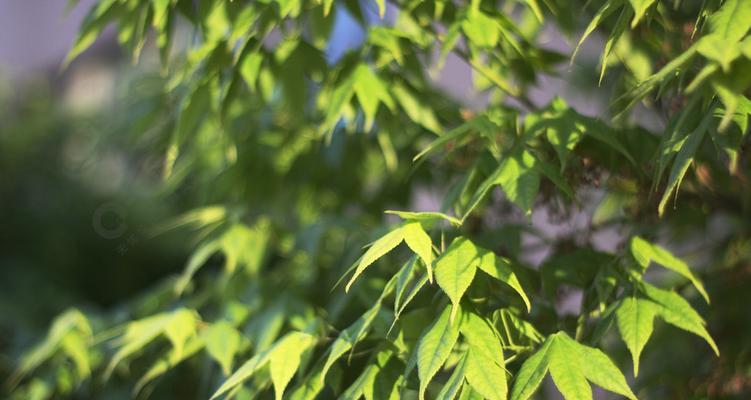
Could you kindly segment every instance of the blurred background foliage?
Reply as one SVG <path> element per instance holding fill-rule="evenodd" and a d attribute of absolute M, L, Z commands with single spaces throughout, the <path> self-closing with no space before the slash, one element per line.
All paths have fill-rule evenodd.
<path fill-rule="evenodd" d="M 306 332 L 318 338 L 287 391 L 297 397 L 315 383 L 331 342 L 375 304 L 389 303 L 374 314 L 370 334 L 333 366 L 318 396 L 328 398 L 345 394 L 383 346 L 393 319 L 391 299 L 380 295 L 410 253 L 401 248 L 370 269 L 348 295 L 336 284 L 369 244 L 401 221 L 384 210 L 443 211 L 460 217 L 467 215 L 473 195 L 514 143 L 516 132 L 546 132 L 528 143 L 538 160 L 561 168 L 561 179 L 539 179 L 539 191 L 525 197 L 491 192 L 457 231 L 518 264 L 521 283 L 533 299 L 530 315 L 508 287 L 476 279 L 467 296 L 499 330 L 500 315 L 532 323 L 545 337 L 559 329 L 580 332 L 591 345 L 603 347 L 626 375 L 639 399 L 746 398 L 751 394 L 751 323 L 746 306 L 751 296 L 751 224 L 747 120 L 749 56 L 727 59 L 703 49 L 697 64 L 651 86 L 661 95 L 639 93 L 668 62 L 694 49 L 696 19 L 720 8 L 721 2 L 648 2 L 640 24 L 626 2 L 542 2 L 543 24 L 531 2 L 474 2 L 470 5 L 441 2 L 399 2 L 386 7 L 383 21 L 376 1 L 338 1 L 324 19 L 325 2 L 168 1 L 170 12 L 160 19 L 155 2 L 115 0 L 96 4 L 119 4 L 120 12 L 98 20 L 96 6 L 86 20 L 71 54 L 78 55 L 100 34 L 105 42 L 72 62 L 63 74 L 56 70 L 41 78 L 3 79 L 0 94 L 0 365 L 7 395 L 17 398 L 207 398 L 247 360 L 278 343 L 289 332 Z M 706 304 L 685 279 L 651 270 L 645 277 L 682 293 L 703 317 L 721 353 L 717 359 L 701 340 L 658 320 L 643 354 L 638 379 L 630 373 L 630 356 L 614 327 L 595 340 L 601 328 L 596 316 L 586 325 L 579 314 L 615 302 L 628 286 L 601 302 L 592 295 L 596 277 L 605 262 L 624 259 L 629 238 L 636 233 L 663 244 L 688 262 L 703 281 L 712 303 Z M 668 174 L 652 176 L 669 158 L 657 160 L 678 119 L 697 127 L 711 114 L 712 139 L 699 142 L 675 204 L 660 205 Z M 445 296 L 434 286 L 417 294 L 395 330 L 408 350 L 441 309 Z M 238 398 L 273 397 L 268 371 L 263 371 L 233 393 Z M 411 162 L 436 136 L 459 126 L 465 130 L 429 157 Z M 588 24 L 597 14 L 603 19 L 570 67 L 567 62 Z M 548 131 L 582 131 L 575 150 L 555 143 Z M 442 251 L 455 231 L 441 224 L 430 236 Z M 618 101 L 647 98 L 618 123 L 607 125 L 624 107 Z M 471 9 L 479 4 L 484 15 L 503 21 L 489 30 Z M 525 358 L 540 338 L 518 337 L 530 347 L 512 354 Z M 620 141 L 616 147 L 587 130 L 608 132 Z M 540 396 L 561 397 L 548 377 Z M 418 382 L 414 373 L 403 396 L 415 398 Z M 403 370 L 409 358 L 390 360 L 388 366 Z M 434 25 L 437 3 L 447 7 Z M 508 369 L 516 376 L 520 363 L 509 361 Z M 737 114 L 732 123 L 719 130 L 728 115 Z M 571 185 L 576 201 L 563 192 Z M 451 50 L 452 33 L 461 37 Z"/>

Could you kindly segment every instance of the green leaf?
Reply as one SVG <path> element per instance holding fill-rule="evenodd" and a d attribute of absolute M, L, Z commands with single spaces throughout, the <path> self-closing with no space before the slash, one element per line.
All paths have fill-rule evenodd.
<path fill-rule="evenodd" d="M 707 23 L 711 34 L 716 34 L 723 38 L 729 42 L 735 42 L 740 41 L 751 28 L 751 2 L 744 0 L 725 0 L 719 10 L 709 16 Z"/>
<path fill-rule="evenodd" d="M 642 287 L 649 298 L 660 306 L 657 313 L 664 321 L 679 328 L 697 335 L 701 337 L 708 343 L 715 353 L 719 356 L 719 350 L 714 341 L 705 327 L 706 323 L 687 301 L 675 292 L 661 289 L 643 282 Z"/>
<path fill-rule="evenodd" d="M 451 375 L 444 385 L 440 392 L 437 394 L 436 400 L 453 400 L 458 393 L 464 382 L 465 377 L 467 354 L 465 353 L 455 367 Z"/>
<path fill-rule="evenodd" d="M 161 313 L 143 319 L 131 322 L 126 327 L 125 333 L 122 338 L 122 345 L 112 358 L 105 372 L 105 377 L 109 377 L 117 365 L 128 357 L 136 353 L 163 333 L 166 326 L 172 321 L 173 313 Z"/>
<path fill-rule="evenodd" d="M 467 381 L 472 387 L 477 392 L 485 398 L 489 400 L 505 400 L 507 397 L 507 388 L 506 377 L 504 369 L 491 358 L 486 356 L 480 349 L 473 347 L 468 351 L 467 355 L 465 376 Z"/>
<path fill-rule="evenodd" d="M 85 337 L 78 332 L 74 331 L 71 331 L 63 338 L 60 344 L 62 349 L 68 357 L 72 360 L 75 367 L 78 378 L 82 380 L 88 378 L 91 374 L 91 366 L 89 352 L 90 342 L 89 344 L 90 337 Z"/>
<path fill-rule="evenodd" d="M 432 224 L 440 220 L 445 220 L 455 226 L 461 226 L 461 221 L 454 217 L 438 212 L 414 212 L 404 211 L 388 210 L 384 212 L 388 214 L 396 215 L 405 220 L 417 221 L 426 224 Z"/>
<path fill-rule="evenodd" d="M 646 12 L 651 5 L 655 3 L 655 0 L 629 0 L 630 3 L 634 11 L 634 16 L 631 25 L 632 29 L 636 27 L 641 19 L 643 18 Z"/>
<path fill-rule="evenodd" d="M 370 130 L 373 124 L 379 103 L 383 103 L 391 109 L 394 107 L 393 101 L 386 86 L 372 70 L 371 68 L 364 64 L 360 64 L 353 73 L 354 84 L 353 88 L 365 116 L 365 130 Z"/>
<path fill-rule="evenodd" d="M 302 332 L 292 332 L 281 339 L 279 343 L 274 348 L 270 356 L 270 372 L 275 392 L 275 399 L 281 400 L 286 387 L 300 365 L 304 353 L 315 343 L 315 339 L 312 335 Z"/>
<path fill-rule="evenodd" d="M 394 301 L 394 309 L 395 319 L 398 319 L 403 299 L 409 284 L 413 281 L 414 275 L 418 265 L 416 256 L 412 256 L 403 266 L 396 275 L 397 279 L 396 281 Z"/>
<path fill-rule="evenodd" d="M 224 321 L 220 321 L 212 324 L 203 332 L 202 336 L 206 346 L 206 350 L 211 357 L 218 362 L 221 367 L 224 374 L 228 376 L 231 372 L 233 360 L 239 348 L 241 340 L 241 334 L 228 322 Z"/>
<path fill-rule="evenodd" d="M 579 344 L 567 336 L 566 337 L 569 341 L 577 346 L 581 354 L 582 360 L 581 365 L 583 368 L 584 374 L 588 380 L 598 386 L 611 392 L 620 394 L 630 399 L 636 399 L 625 378 L 614 362 L 604 353 L 598 349 Z"/>
<path fill-rule="evenodd" d="M 210 400 L 216 399 L 241 384 L 248 379 L 258 370 L 267 364 L 274 347 L 272 347 L 261 352 L 255 355 L 245 363 L 227 379 L 223 383 L 211 397 Z"/>
<path fill-rule="evenodd" d="M 120 11 L 121 3 L 116 0 L 104 0 L 99 2 L 92 8 L 82 23 L 74 43 L 64 61 L 63 67 L 69 65 L 71 61 L 92 45 L 104 29 L 114 18 Z"/>
<path fill-rule="evenodd" d="M 591 387 L 582 370 L 583 365 L 576 367 L 572 367 L 571 363 L 582 364 L 589 362 L 581 357 L 577 343 L 571 340 L 565 340 L 563 335 L 559 333 L 550 349 L 550 358 L 549 371 L 554 383 L 556 387 L 566 400 L 583 400 L 592 399 Z"/>
<path fill-rule="evenodd" d="M 328 351 L 328 355 L 322 370 L 320 378 L 323 382 L 330 368 L 345 352 L 354 347 L 357 342 L 366 334 L 381 307 L 380 301 L 363 314 L 360 318 L 347 328 L 341 332 L 331 345 Z"/>
<path fill-rule="evenodd" d="M 610 359 L 598 349 L 581 344 L 570 338 L 566 333 L 561 331 L 549 337 L 538 351 L 525 362 L 517 375 L 512 392 L 511 400 L 525 400 L 532 396 L 540 384 L 545 374 L 549 370 L 555 384 L 566 400 L 592 399 L 592 395 L 589 381 L 609 391 L 620 394 L 630 399 L 635 400 L 635 396 L 629 387 L 622 373 Z"/>
<path fill-rule="evenodd" d="M 467 18 L 463 21 L 461 26 L 466 36 L 469 43 L 480 48 L 491 48 L 496 46 L 500 38 L 500 31 L 498 27 L 498 23 L 491 17 L 479 10 L 470 10 L 467 14 Z"/>
<path fill-rule="evenodd" d="M 164 328 L 164 334 L 172 344 L 177 354 L 180 355 L 185 344 L 188 339 L 196 334 L 196 316 L 195 312 L 187 309 L 181 309 L 176 311 L 175 311 L 170 319 L 166 324 Z"/>
<path fill-rule="evenodd" d="M 81 357 L 77 348 L 77 343 L 69 343 L 69 349 L 65 349 L 63 344 L 68 336 L 72 334 L 78 335 L 87 341 L 92 338 L 92 330 L 86 317 L 79 311 L 75 309 L 69 309 L 54 319 L 46 337 L 42 342 L 37 344 L 28 351 L 21 357 L 20 364 L 18 368 L 9 380 L 11 387 L 26 375 L 30 373 L 54 355 L 62 348 L 68 355 L 73 357 L 75 362 L 79 365 L 79 373 L 84 371 L 83 360 L 76 361 L 75 359 Z M 77 339 L 67 339 L 69 341 L 74 341 Z"/>
<path fill-rule="evenodd" d="M 440 369 L 449 356 L 459 336 L 459 328 L 460 324 L 451 322 L 452 311 L 447 306 L 438 318 L 426 330 L 420 339 L 416 350 L 418 374 L 420 382 L 419 393 L 419 398 L 422 400 L 425 396 L 425 391 L 430 381 Z"/>
<path fill-rule="evenodd" d="M 432 247 L 432 241 L 430 237 L 423 228 L 420 222 L 407 222 L 402 228 L 404 240 L 408 247 L 422 259 L 427 268 L 430 280 L 432 281 L 432 265 L 434 257 Z"/>
<path fill-rule="evenodd" d="M 455 128 L 447 132 L 441 134 L 438 138 L 434 140 L 423 150 L 414 157 L 413 162 L 440 149 L 451 141 L 454 140 L 459 141 L 473 132 L 484 132 L 493 130 L 496 126 L 495 123 L 490 120 L 487 115 L 483 114 L 467 121 Z"/>
<path fill-rule="evenodd" d="M 621 7 L 623 0 L 615 0 L 611 1 L 606 1 L 596 13 L 586 28 L 572 54 L 571 59 L 571 64 L 572 64 L 578 53 L 582 44 L 591 33 L 599 26 L 601 22 L 616 10 Z"/>
<path fill-rule="evenodd" d="M 536 159 L 529 151 L 523 150 L 506 156 L 494 172 L 483 181 L 472 197 L 462 219 L 466 219 L 492 187 L 500 185 L 506 195 L 507 199 L 521 208 L 527 216 L 531 216 L 531 208 L 539 188 L 540 174 L 536 166 Z"/>
<path fill-rule="evenodd" d="M 210 242 L 203 243 L 193 252 L 182 274 L 175 282 L 175 292 L 178 294 L 182 294 L 191 282 L 193 276 L 206 262 L 209 258 L 221 248 L 221 243 L 217 241 L 208 241 Z"/>
<path fill-rule="evenodd" d="M 529 152 L 523 151 L 522 153 L 506 158 L 499 167 L 498 174 L 492 183 L 500 185 L 509 200 L 518 206 L 529 216 L 536 196 L 539 188 L 540 178 L 538 170 L 535 168 L 536 160 Z"/>
<path fill-rule="evenodd" d="M 434 271 L 436 280 L 441 289 L 447 294 L 453 305 L 453 310 L 451 314 L 451 320 L 453 321 L 455 315 L 459 308 L 460 300 L 464 293 L 470 285 L 474 277 L 477 265 L 480 261 L 477 249 L 472 242 L 467 239 L 462 237 L 457 237 L 436 262 Z"/>
<path fill-rule="evenodd" d="M 658 206 L 658 215 L 663 216 L 665 206 L 670 198 L 671 194 L 675 191 L 677 197 L 677 191 L 688 168 L 693 161 L 694 156 L 700 145 L 709 127 L 710 122 L 713 117 L 710 111 L 692 132 L 680 142 L 677 145 L 679 149 L 669 175 L 668 184 Z"/>
<path fill-rule="evenodd" d="M 204 342 L 199 336 L 195 336 L 188 339 L 184 347 L 178 354 L 173 347 L 170 349 L 166 357 L 158 359 L 140 379 L 135 383 L 133 390 L 133 397 L 136 397 L 146 385 L 169 371 L 182 362 L 195 354 L 204 347 Z"/>
<path fill-rule="evenodd" d="M 379 13 L 379 17 L 383 19 L 384 15 L 386 9 L 385 0 L 376 0 L 376 4 L 378 5 Z"/>
<path fill-rule="evenodd" d="M 326 100 L 325 115 L 324 120 L 320 127 L 320 132 L 324 133 L 328 132 L 330 134 L 339 120 L 340 120 L 345 109 L 349 104 L 355 93 L 354 86 L 354 80 L 352 76 L 350 76 L 333 89 L 330 95 Z"/>
<path fill-rule="evenodd" d="M 638 371 L 640 355 L 643 349 L 652 333 L 653 327 L 653 320 L 657 313 L 657 307 L 653 302 L 637 297 L 627 297 L 621 302 L 616 311 L 616 319 L 619 331 L 625 343 L 632 355 L 634 375 L 638 377 Z"/>
<path fill-rule="evenodd" d="M 398 83 L 393 85 L 392 90 L 394 97 L 408 116 L 412 121 L 435 133 L 440 132 L 441 126 L 433 110 L 425 102 L 418 98 L 408 89 L 404 86 Z"/>
<path fill-rule="evenodd" d="M 489 359 L 500 367 L 504 367 L 504 361 L 501 341 L 496 335 L 492 327 L 485 319 L 473 312 L 469 311 L 465 311 L 460 331 L 465 340 L 469 343 L 470 349 L 474 349 L 478 353 Z"/>
<path fill-rule="evenodd" d="M 481 260 L 478 266 L 484 272 L 496 279 L 508 285 L 517 292 L 524 302 L 528 312 L 531 311 L 531 303 L 511 266 L 511 262 L 507 259 L 497 256 L 489 250 L 479 248 L 478 252 L 480 253 Z"/>
<path fill-rule="evenodd" d="M 395 313 L 395 317 L 398 318 L 405 309 L 407 305 L 411 302 L 420 290 L 428 282 L 428 278 L 427 274 L 425 274 L 414 283 L 406 294 L 398 309 Z"/>
<path fill-rule="evenodd" d="M 717 62 L 725 72 L 729 72 L 731 63 L 736 59 L 741 56 L 741 48 L 737 42 L 730 42 L 725 38 L 717 34 L 712 34 L 701 38 L 697 44 L 697 51 L 702 55 L 710 60 Z"/>
<path fill-rule="evenodd" d="M 361 258 L 353 275 L 344 290 L 348 292 L 351 286 L 357 278 L 361 275 L 364 270 L 374 262 L 389 252 L 402 242 L 404 237 L 402 227 L 400 226 L 381 237 L 372 244 Z"/>
<path fill-rule="evenodd" d="M 538 0 L 524 0 L 524 2 L 530 9 L 538 20 L 540 22 L 544 22 L 544 19 L 542 11 L 537 1 Z"/>
<path fill-rule="evenodd" d="M 535 353 L 526 360 L 522 365 L 515 378 L 511 394 L 511 400 L 525 400 L 531 397 L 538 388 L 546 374 L 550 364 L 551 352 L 550 350 L 554 341 L 554 336 L 550 336 Z"/>
<path fill-rule="evenodd" d="M 687 278 L 695 287 L 706 301 L 709 302 L 709 298 L 702 283 L 691 271 L 686 263 L 675 256 L 664 248 L 658 245 L 650 243 L 638 236 L 634 236 L 631 241 L 630 248 L 632 254 L 639 264 L 646 270 L 652 261 Z"/>
<path fill-rule="evenodd" d="M 626 8 L 624 8 L 609 35 L 606 41 L 604 49 L 600 57 L 600 73 L 598 83 L 598 85 L 601 85 L 603 79 L 608 65 L 608 57 L 618 41 L 619 41 L 628 24 L 628 20 L 630 16 L 630 12 L 628 12 Z"/>

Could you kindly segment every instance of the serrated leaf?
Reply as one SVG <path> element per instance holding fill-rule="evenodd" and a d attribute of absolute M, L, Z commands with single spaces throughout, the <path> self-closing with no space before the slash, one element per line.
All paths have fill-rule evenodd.
<path fill-rule="evenodd" d="M 423 228 L 420 222 L 407 222 L 402 228 L 404 240 L 408 247 L 420 257 L 426 265 L 428 272 L 429 280 L 432 281 L 432 265 L 434 257 L 432 247 L 432 241 L 430 237 Z"/>
<path fill-rule="evenodd" d="M 496 279 L 507 284 L 508 285 L 517 292 L 524 302 L 528 312 L 531 311 L 531 305 L 530 301 L 521 285 L 521 284 L 511 266 L 510 261 L 504 258 L 496 256 L 492 251 L 481 248 L 477 251 L 480 253 L 480 262 L 478 266 L 481 270 Z"/>
<path fill-rule="evenodd" d="M 424 149 L 413 158 L 413 162 L 441 148 L 452 140 L 458 140 L 462 139 L 469 134 L 473 132 L 482 132 L 489 129 L 492 129 L 493 124 L 486 115 L 481 115 L 465 122 L 457 127 L 441 134 L 438 138 L 434 140 Z"/>
<path fill-rule="evenodd" d="M 455 226 L 461 225 L 461 221 L 454 217 L 438 212 L 415 212 L 391 210 L 388 210 L 384 213 L 396 215 L 405 220 L 409 220 L 418 221 L 425 224 L 431 224 L 441 220 L 447 221 Z"/>
<path fill-rule="evenodd" d="M 350 287 L 363 271 L 374 262 L 389 252 L 402 242 L 404 236 L 401 226 L 384 235 L 373 243 L 359 261 L 358 265 L 353 275 L 346 286 L 344 291 L 349 291 Z"/>
<path fill-rule="evenodd" d="M 415 271 L 417 267 L 417 257 L 413 256 L 405 263 L 396 275 L 396 281 L 394 301 L 394 308 L 395 318 L 398 319 L 403 297 L 405 294 L 409 284 L 413 281 Z"/>
<path fill-rule="evenodd" d="M 435 400 L 453 400 L 460 390 L 465 379 L 466 363 L 467 354 L 465 353 L 455 367 L 451 375 L 444 385 L 440 392 L 439 392 Z"/>
<path fill-rule="evenodd" d="M 492 327 L 485 319 L 473 312 L 469 311 L 465 311 L 460 330 L 462 337 L 466 340 L 470 347 L 480 354 L 502 367 L 504 366 L 504 361 L 501 341 L 496 335 Z"/>
<path fill-rule="evenodd" d="M 586 346 L 578 343 L 566 335 L 566 338 L 577 345 L 581 354 L 583 371 L 586 378 L 592 383 L 611 392 L 620 394 L 630 399 L 635 400 L 636 397 L 629 387 L 625 378 L 614 362 L 603 352 L 596 348 Z"/>
<path fill-rule="evenodd" d="M 571 59 L 571 64 L 572 64 L 578 53 L 582 44 L 591 33 L 599 26 L 601 22 L 616 10 L 622 6 L 622 0 L 606 1 L 596 13 L 586 28 L 572 54 Z"/>
<path fill-rule="evenodd" d="M 404 299 L 401 303 L 399 309 L 395 313 L 395 318 L 398 318 L 405 309 L 407 305 L 411 302 L 420 290 L 428 282 L 428 278 L 427 274 L 425 274 L 414 283 L 406 293 Z"/>
<path fill-rule="evenodd" d="M 528 151 L 523 151 L 522 153 L 509 157 L 504 160 L 499 168 L 498 174 L 493 184 L 499 184 L 510 201 L 518 206 L 524 211 L 526 215 L 531 215 L 531 209 L 539 188 L 540 178 L 539 173 L 535 167 L 536 160 Z"/>
<path fill-rule="evenodd" d="M 706 329 L 704 321 L 688 302 L 675 292 L 661 289 L 643 282 L 642 287 L 649 298 L 660 306 L 657 311 L 657 315 L 661 317 L 664 321 L 679 328 L 697 335 L 701 337 L 708 343 L 715 353 L 719 356 L 719 350 L 709 333 Z"/>
<path fill-rule="evenodd" d="M 478 348 L 473 347 L 468 351 L 467 355 L 465 375 L 467 381 L 472 387 L 472 388 L 486 399 L 491 400 L 505 400 L 507 397 L 507 387 L 505 371 L 502 367 L 489 357 L 488 357 Z"/>
<path fill-rule="evenodd" d="M 276 400 L 281 400 L 286 387 L 300 365 L 304 353 L 315 343 L 315 339 L 312 335 L 302 332 L 292 332 L 284 337 L 273 350 L 269 357 L 270 359 L 270 373 L 274 388 Z"/>
<path fill-rule="evenodd" d="M 462 237 L 458 237 L 450 245 L 439 259 L 435 262 L 435 275 L 436 281 L 443 291 L 447 294 L 453 305 L 451 316 L 452 322 L 456 313 L 460 307 L 460 300 L 464 293 L 470 285 L 474 277 L 477 265 L 480 261 L 477 249 L 472 242 L 467 239 Z"/>
<path fill-rule="evenodd" d="M 549 370 L 555 384 L 566 400 L 592 399 L 591 388 L 587 380 L 612 392 L 620 394 L 633 400 L 637 399 L 626 382 L 625 378 L 621 372 L 610 359 L 602 351 L 579 343 L 569 337 L 566 333 L 561 331 L 549 337 L 538 351 L 525 362 L 517 375 L 511 398 L 513 400 L 525 400 L 532 396 L 540 384 L 545 374 Z"/>
<path fill-rule="evenodd" d="M 531 397 L 540 385 L 547 372 L 550 362 L 550 349 L 554 339 L 551 335 L 538 350 L 523 363 L 519 371 L 515 377 L 511 395 L 511 400 L 525 400 Z"/>
<path fill-rule="evenodd" d="M 616 319 L 618 328 L 622 338 L 632 355 L 634 375 L 638 377 L 638 371 L 640 355 L 652 333 L 653 327 L 653 321 L 657 311 L 657 307 L 650 301 L 636 297 L 627 297 L 621 303 L 616 310 Z"/>
<path fill-rule="evenodd" d="M 600 57 L 600 73 L 598 82 L 598 86 L 601 85 L 603 79 L 608 65 L 608 57 L 618 41 L 619 41 L 628 24 L 628 20 L 631 13 L 624 8 L 609 35 L 606 41 L 604 49 Z"/>
<path fill-rule="evenodd" d="M 574 341 L 563 340 L 563 336 L 559 336 L 551 346 L 550 351 L 550 358 L 549 371 L 555 385 L 558 390 L 566 400 L 592 400 L 592 394 L 590 385 L 587 381 L 581 367 L 572 367 L 571 363 L 583 364 L 589 361 L 584 359 L 579 354 L 579 349 Z"/>
<path fill-rule="evenodd" d="M 210 325 L 202 335 L 208 354 L 219 363 L 225 376 L 230 374 L 234 357 L 239 348 L 241 340 L 241 334 L 229 322 L 221 321 Z"/>
<path fill-rule="evenodd" d="M 438 318 L 425 331 L 419 341 L 416 352 L 417 356 L 417 365 L 420 384 L 419 391 L 419 398 L 424 400 L 426 387 L 430 381 L 440 369 L 450 354 L 459 336 L 459 329 L 460 323 L 451 323 L 452 310 L 447 306 Z"/>
<path fill-rule="evenodd" d="M 712 114 L 710 111 L 702 120 L 694 130 L 678 144 L 679 148 L 678 152 L 672 165 L 668 180 L 668 184 L 658 206 L 658 215 L 663 216 L 665 206 L 670 198 L 672 193 L 675 191 L 677 196 L 678 189 L 688 168 L 692 162 L 695 154 L 703 140 L 712 119 Z"/>
<path fill-rule="evenodd" d="M 376 305 L 364 313 L 360 318 L 347 328 L 341 332 L 329 348 L 328 355 L 322 370 L 320 380 L 324 380 L 331 366 L 346 352 L 350 349 L 367 333 L 381 306 L 380 301 Z"/>
<path fill-rule="evenodd" d="M 646 269 L 652 261 L 662 266 L 679 274 L 689 280 L 706 301 L 709 302 L 709 298 L 702 283 L 691 271 L 686 263 L 680 259 L 676 257 L 666 249 L 658 245 L 650 243 L 638 236 L 634 236 L 631 241 L 630 246 L 631 252 L 634 257 L 641 266 Z"/>

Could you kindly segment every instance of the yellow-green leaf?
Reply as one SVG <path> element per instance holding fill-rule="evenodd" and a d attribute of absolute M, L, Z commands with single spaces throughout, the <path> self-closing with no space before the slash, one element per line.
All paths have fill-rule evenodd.
<path fill-rule="evenodd" d="M 643 349 L 652 333 L 653 327 L 653 320 L 657 311 L 657 307 L 653 302 L 637 297 L 626 297 L 618 307 L 616 311 L 616 319 L 619 331 L 622 338 L 632 355 L 634 375 L 638 377 L 638 371 L 640 355 Z"/>
<path fill-rule="evenodd" d="M 432 265 L 434 257 L 432 247 L 432 242 L 430 237 L 423 228 L 420 222 L 408 222 L 402 227 L 403 237 L 405 242 L 413 252 L 415 252 L 424 262 L 427 268 L 430 282 L 432 280 Z"/>
<path fill-rule="evenodd" d="M 231 370 L 234 357 L 238 350 L 241 340 L 241 334 L 229 323 L 225 321 L 220 321 L 209 326 L 202 335 L 204 339 L 206 350 L 211 357 L 218 362 L 221 367 L 224 374 L 229 375 Z"/>
<path fill-rule="evenodd" d="M 464 293 L 470 285 L 474 277 L 477 265 L 480 261 L 477 249 L 472 242 L 465 238 L 461 237 L 455 239 L 442 255 L 436 262 L 434 271 L 436 280 L 441 289 L 447 294 L 453 305 L 453 310 L 451 316 L 452 322 L 454 316 L 459 308 L 460 300 Z"/>
<path fill-rule="evenodd" d="M 275 346 L 270 356 L 270 374 L 274 387 L 276 400 L 281 400 L 286 387 L 300 365 L 304 353 L 315 343 L 315 339 L 312 335 L 302 332 L 292 332 L 280 340 L 279 344 Z"/>
<path fill-rule="evenodd" d="M 402 242 L 404 236 L 403 235 L 402 227 L 400 226 L 381 237 L 372 244 L 361 258 L 353 275 L 344 290 L 348 291 L 354 282 L 362 273 L 365 269 L 378 259 L 385 255 Z"/>
<path fill-rule="evenodd" d="M 472 388 L 486 399 L 491 400 L 507 400 L 507 388 L 506 377 L 504 369 L 492 359 L 482 352 L 481 348 L 472 347 L 467 354 L 465 376 L 467 381 L 472 387 Z"/>
<path fill-rule="evenodd" d="M 417 362 L 418 374 L 420 382 L 419 393 L 419 398 L 424 400 L 426 387 L 430 381 L 440 369 L 450 354 L 459 336 L 459 328 L 460 324 L 451 322 L 451 311 L 447 306 L 441 314 L 423 334 L 419 341 L 417 349 Z"/>
<path fill-rule="evenodd" d="M 707 302 L 709 302 L 709 298 L 701 281 L 692 273 L 687 264 L 664 248 L 658 245 L 650 243 L 638 236 L 632 238 L 630 247 L 632 255 L 642 267 L 646 269 L 652 261 L 687 278 L 695 287 Z"/>

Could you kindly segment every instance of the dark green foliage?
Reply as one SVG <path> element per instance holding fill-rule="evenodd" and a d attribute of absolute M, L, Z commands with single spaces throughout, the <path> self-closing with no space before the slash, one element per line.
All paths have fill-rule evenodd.
<path fill-rule="evenodd" d="M 592 384 L 627 398 L 748 397 L 751 386 L 723 387 L 729 379 L 749 380 L 749 318 L 729 311 L 727 290 L 738 292 L 749 282 L 751 201 L 747 136 L 751 102 L 751 1 L 488 1 L 102 0 L 91 11 L 69 56 L 76 57 L 110 24 L 115 24 L 121 46 L 137 58 L 152 31 L 161 56 L 164 78 L 135 139 L 162 161 L 161 201 L 181 203 L 184 214 L 155 225 L 153 234 L 192 236 L 184 273 L 150 290 L 144 306 L 124 300 L 119 312 L 85 315 L 74 309 L 55 319 L 46 338 L 23 356 L 11 383 L 14 397 L 26 398 L 39 391 L 65 396 L 92 392 L 96 398 L 116 397 L 124 381 L 134 394 L 144 394 L 175 373 L 174 385 L 200 376 L 196 398 L 442 398 L 528 399 L 535 396 L 548 373 L 565 399 L 592 399 Z M 561 75 L 578 50 L 588 36 L 605 38 L 598 68 L 587 69 L 586 90 L 611 106 L 602 117 L 591 117 L 557 95 L 547 104 L 537 104 L 530 94 L 543 75 Z M 431 75 L 451 54 L 473 71 L 474 91 L 488 97 L 481 110 L 468 111 L 442 93 Z M 347 12 L 365 33 L 363 41 L 336 60 L 331 57 L 332 25 Z M 548 30 L 580 43 L 562 54 L 541 44 Z M 186 49 L 171 49 L 176 23 L 193 28 L 195 38 Z M 442 209 L 424 213 L 415 196 L 422 191 L 439 191 Z M 656 243 L 703 243 L 694 256 L 681 258 Z M 545 215 L 575 228 L 562 235 L 545 231 Z M 711 220 L 720 217 L 732 221 L 715 237 L 702 237 Z M 596 244 L 608 228 L 616 232 L 610 247 Z M 530 261 L 543 244 L 546 258 L 539 267 Z M 573 312 L 564 309 L 572 293 L 582 295 Z M 661 121 L 662 129 L 639 120 L 645 113 Z M 684 365 L 671 369 L 676 352 Z M 581 212 L 586 216 L 584 224 L 573 222 Z"/>

